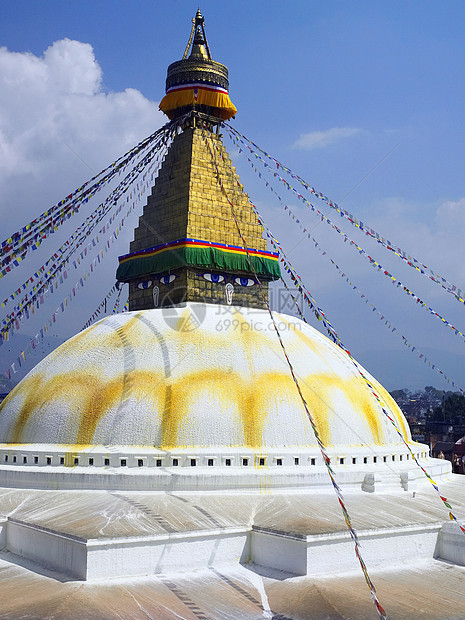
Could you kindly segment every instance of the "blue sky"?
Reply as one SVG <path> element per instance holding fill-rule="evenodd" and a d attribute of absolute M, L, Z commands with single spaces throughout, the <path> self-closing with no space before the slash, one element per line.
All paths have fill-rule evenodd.
<path fill-rule="evenodd" d="M 230 95 L 238 110 L 234 126 L 334 200 L 457 285 L 465 288 L 465 228 L 464 145 L 465 5 L 462 1 L 396 0 L 333 2 L 251 0 L 232 4 L 209 1 L 200 4 L 213 57 L 229 66 Z M 157 107 L 163 94 L 167 65 L 182 56 L 197 3 L 185 1 L 19 1 L 2 5 L 0 73 L 3 95 L 0 104 L 0 206 L 2 239 L 51 205 L 165 122 Z M 324 258 L 306 240 L 225 136 L 225 141 L 249 194 L 278 238 L 282 241 L 298 271 L 352 353 L 390 389 L 431 384 L 448 389 L 448 384 L 418 360 L 382 323 L 339 276 L 326 257 L 331 256 L 400 332 L 465 390 L 465 343 L 396 289 L 289 194 L 280 193 L 328 252 Z M 465 309 L 449 295 L 414 272 L 338 218 L 338 224 L 382 264 L 458 328 L 465 332 Z M 43 352 L 80 329 L 113 281 L 115 258 L 107 259 L 99 277 L 62 320 Z M 1 371 L 19 354 L 23 341 L 19 337 L 0 348 Z M 34 266 L 31 262 L 14 276 L 0 280 L 0 298 L 4 298 Z M 133 226 L 128 224 L 115 254 L 127 252 Z M 19 334 L 33 336 L 37 325 L 24 324 Z M 26 370 L 39 360 L 39 356 L 30 356 Z"/>

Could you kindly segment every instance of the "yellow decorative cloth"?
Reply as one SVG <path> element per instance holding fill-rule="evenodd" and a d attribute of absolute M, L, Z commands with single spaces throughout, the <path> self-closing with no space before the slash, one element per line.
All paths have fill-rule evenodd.
<path fill-rule="evenodd" d="M 196 105 L 203 105 L 213 107 L 219 110 L 222 120 L 228 120 L 236 114 L 237 110 L 231 101 L 228 92 L 222 88 L 205 84 L 187 84 L 170 88 L 160 103 L 159 108 L 164 113 L 170 118 L 175 110 L 185 106 Z"/>

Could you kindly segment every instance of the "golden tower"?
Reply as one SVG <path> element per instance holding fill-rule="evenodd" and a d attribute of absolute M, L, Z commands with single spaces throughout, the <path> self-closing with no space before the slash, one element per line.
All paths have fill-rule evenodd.
<path fill-rule="evenodd" d="M 204 20 L 199 11 L 194 18 L 191 35 L 183 58 L 168 67 L 165 96 L 159 107 L 178 127 L 134 234 L 129 253 L 121 257 L 116 279 L 129 283 L 129 299 L 130 311 L 177 305 L 186 302 L 205 302 L 264 308 L 268 295 L 268 282 L 281 277 L 276 254 L 267 251 L 262 227 L 236 175 L 219 133 L 219 124 L 235 115 L 236 109 L 230 99 L 227 67 L 212 59 L 205 34 Z"/>

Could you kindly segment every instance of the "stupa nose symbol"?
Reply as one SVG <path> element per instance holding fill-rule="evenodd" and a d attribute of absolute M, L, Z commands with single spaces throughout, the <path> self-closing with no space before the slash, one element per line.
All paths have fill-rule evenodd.
<path fill-rule="evenodd" d="M 231 283 L 227 283 L 225 287 L 225 295 L 227 304 L 230 305 L 232 304 L 233 295 L 234 291 L 234 287 Z"/>

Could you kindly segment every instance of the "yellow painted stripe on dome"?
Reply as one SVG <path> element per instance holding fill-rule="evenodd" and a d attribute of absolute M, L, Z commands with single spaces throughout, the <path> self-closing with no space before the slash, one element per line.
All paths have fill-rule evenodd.
<path fill-rule="evenodd" d="M 325 342 L 326 346 L 319 345 L 306 334 L 301 331 L 297 330 L 293 332 L 304 343 L 306 347 L 315 351 L 328 367 L 330 374 L 327 375 L 333 377 L 333 384 L 331 389 L 340 388 L 348 399 L 356 412 L 361 411 L 370 430 L 373 438 L 374 443 L 380 445 L 384 440 L 384 430 L 379 418 L 381 411 L 376 401 L 367 387 L 362 377 L 358 375 L 353 376 L 352 378 L 343 380 L 337 375 L 332 372 L 330 367 L 327 363 L 324 353 L 327 347 L 335 348 L 340 356 L 345 354 L 329 341 Z M 310 380 L 312 383 L 317 381 L 316 376 L 312 375 Z M 324 380 L 329 390 L 330 382 Z M 326 445 L 331 443 L 323 441 Z M 323 380 L 322 376 L 317 380 Z M 280 319 L 285 319 L 281 315 Z M 354 366 L 354 372 L 357 372 Z"/>
<path fill-rule="evenodd" d="M 334 385 L 334 378 L 327 375 L 317 374 L 313 374 L 305 379 L 299 378 L 300 387 L 313 420 L 317 428 L 320 439 L 326 447 L 332 444 L 331 427 L 329 414 L 334 413 L 329 405 L 328 391 L 332 389 Z M 299 398 L 298 404 L 302 410 L 302 414 L 307 418 L 307 414 Z M 292 381 L 292 389 L 297 393 L 295 384 Z"/>
<path fill-rule="evenodd" d="M 365 381 L 359 376 L 355 376 L 345 388 L 346 395 L 351 399 L 354 409 L 360 408 L 369 427 L 375 444 L 380 445 L 385 442 L 384 429 L 381 420 L 381 416 L 385 416 L 380 411 L 377 401 L 373 397 L 371 393 L 367 388 Z"/>
<path fill-rule="evenodd" d="M 35 413 L 41 404 L 45 404 L 43 399 L 41 387 L 43 383 L 41 372 L 32 376 L 24 378 L 14 389 L 14 396 L 24 396 L 24 401 L 17 416 L 15 423 L 10 434 L 5 441 L 13 443 L 20 443 L 22 430 L 33 413 Z"/>
<path fill-rule="evenodd" d="M 124 396 L 124 387 L 126 383 L 130 385 L 130 392 L 127 396 L 134 400 L 140 400 L 144 405 L 151 404 L 153 408 L 153 412 L 160 411 L 163 402 L 166 386 L 163 374 L 152 371 L 145 371 L 137 370 L 117 377 L 112 380 L 102 384 L 89 395 L 89 408 L 82 417 L 77 439 L 77 443 L 92 441 L 102 420 L 110 411 L 118 400 L 120 407 Z"/>
<path fill-rule="evenodd" d="M 193 403 L 197 402 L 200 391 L 211 391 L 224 403 L 226 410 L 231 402 L 237 406 L 239 417 L 238 422 L 243 432 L 243 440 L 239 445 L 256 448 L 265 446 L 264 433 L 268 412 L 276 394 L 285 393 L 298 403 L 294 385 L 289 375 L 283 372 L 266 372 L 254 377 L 241 377 L 238 373 L 220 369 L 208 369 L 184 375 L 174 382 L 167 381 L 162 373 L 135 371 L 126 376 L 122 375 L 108 381 L 102 381 L 87 369 L 54 376 L 46 382 L 40 373 L 25 379 L 21 386 L 27 392 L 27 396 L 20 410 L 12 436 L 8 438 L 8 442 L 21 444 L 22 434 L 32 415 L 40 415 L 41 408 L 54 401 L 62 399 L 81 417 L 75 445 L 92 445 L 97 426 L 121 398 L 125 381 L 130 382 L 130 399 L 140 399 L 144 406 L 151 402 L 154 412 L 160 412 L 161 438 L 161 449 L 180 447 L 179 430 Z M 302 380 L 302 390 L 324 445 L 332 445 L 331 436 L 332 417 L 339 415 L 330 403 L 335 390 L 342 390 L 355 412 L 362 414 L 377 445 L 382 443 L 382 429 L 377 408 L 357 376 L 345 381 L 334 375 L 313 374 Z"/>
<path fill-rule="evenodd" d="M 371 382 L 376 386 L 376 390 L 380 395 L 382 399 L 396 419 L 398 428 L 402 432 L 403 438 L 407 441 L 411 441 L 411 437 L 410 432 L 408 427 L 405 423 L 405 419 L 399 407 L 387 390 L 377 381 L 372 379 Z"/>

